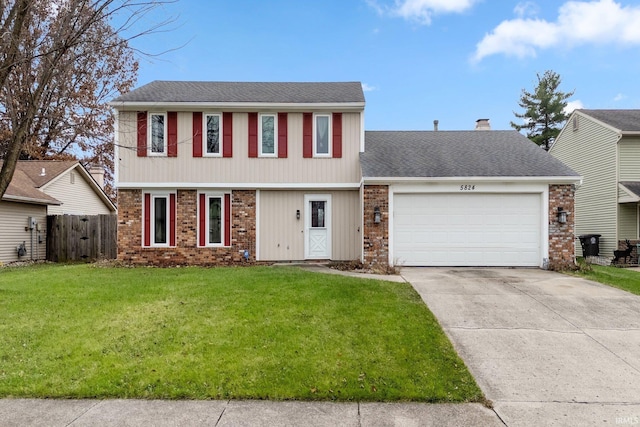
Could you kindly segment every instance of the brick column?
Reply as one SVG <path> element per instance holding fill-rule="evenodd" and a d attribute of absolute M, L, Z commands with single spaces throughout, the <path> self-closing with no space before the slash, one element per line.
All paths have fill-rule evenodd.
<path fill-rule="evenodd" d="M 551 270 L 575 269 L 575 240 L 574 227 L 575 217 L 574 202 L 575 186 L 570 184 L 568 185 L 549 185 L 549 261 L 548 268 Z M 558 222 L 558 207 L 562 207 L 567 214 L 567 219 L 566 223 L 562 224 Z"/>
<path fill-rule="evenodd" d="M 363 234 L 364 256 L 363 263 L 368 267 L 387 267 L 389 254 L 389 189 L 387 185 L 364 185 L 364 198 L 363 221 L 364 227 Z M 380 209 L 381 216 L 381 220 L 379 224 L 374 223 L 374 212 L 376 206 Z"/>

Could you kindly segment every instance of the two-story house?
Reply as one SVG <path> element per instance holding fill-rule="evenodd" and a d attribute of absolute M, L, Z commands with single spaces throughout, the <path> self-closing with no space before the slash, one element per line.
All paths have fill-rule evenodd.
<path fill-rule="evenodd" d="M 575 195 L 576 211 L 576 235 L 595 234 L 601 235 L 599 243 L 601 256 L 612 257 L 614 251 L 620 247 L 625 248 L 624 240 L 629 239 L 634 245 L 640 236 L 640 110 L 579 109 L 574 111 L 551 148 L 550 153 L 582 175 L 585 179 Z M 579 249 L 581 243 L 576 242 Z"/>
<path fill-rule="evenodd" d="M 240 262 L 245 259 L 266 261 L 316 259 L 350 260 L 359 258 L 361 250 L 360 213 L 360 170 L 358 156 L 363 144 L 364 95 L 360 83 L 255 83 L 155 81 L 116 99 L 112 104 L 117 112 L 117 185 L 119 193 L 119 258 L 133 262 L 156 264 L 177 263 L 217 264 Z"/>
<path fill-rule="evenodd" d="M 117 163 L 116 180 L 119 194 L 118 259 L 135 264 L 227 264 L 247 261 L 334 260 L 361 260 L 367 265 L 529 266 L 563 268 L 573 264 L 573 190 L 581 177 L 515 131 L 490 131 L 486 119 L 474 131 L 364 132 L 364 96 L 360 82 L 332 83 L 251 83 L 155 81 L 115 99 Z"/>

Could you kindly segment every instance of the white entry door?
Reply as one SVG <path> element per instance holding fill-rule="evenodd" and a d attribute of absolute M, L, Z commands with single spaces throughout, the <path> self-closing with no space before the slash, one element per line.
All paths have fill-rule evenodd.
<path fill-rule="evenodd" d="M 310 194 L 305 196 L 305 259 L 331 259 L 331 195 Z"/>

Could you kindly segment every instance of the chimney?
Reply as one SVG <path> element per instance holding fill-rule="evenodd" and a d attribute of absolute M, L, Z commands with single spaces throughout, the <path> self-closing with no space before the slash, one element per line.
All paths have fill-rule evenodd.
<path fill-rule="evenodd" d="M 480 130 L 482 131 L 487 130 L 491 130 L 491 125 L 490 127 L 489 119 L 477 119 L 476 122 L 475 130 Z"/>
<path fill-rule="evenodd" d="M 434 127 L 434 131 L 438 131 L 438 126 L 439 122 L 438 120 L 434 120 L 433 123 Z"/>
<path fill-rule="evenodd" d="M 99 166 L 92 166 L 89 171 L 90 174 L 97 183 L 101 189 L 104 189 L 104 168 Z"/>

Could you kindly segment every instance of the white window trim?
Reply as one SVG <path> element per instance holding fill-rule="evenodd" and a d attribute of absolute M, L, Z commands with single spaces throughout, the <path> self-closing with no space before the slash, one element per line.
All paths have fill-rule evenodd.
<path fill-rule="evenodd" d="M 328 158 L 332 157 L 332 114 L 321 113 L 323 114 L 314 114 L 313 121 L 313 157 L 321 157 Z M 317 117 L 328 117 L 328 153 L 317 153 Z"/>
<path fill-rule="evenodd" d="M 147 138 L 147 150 L 148 156 L 162 156 L 166 157 L 168 154 L 168 116 L 166 112 L 148 112 Z M 164 116 L 164 143 L 163 152 L 153 152 L 153 146 L 152 141 L 153 136 L 152 121 L 153 115 L 158 116 Z"/>
<path fill-rule="evenodd" d="M 258 119 L 258 141 L 259 157 L 278 157 L 278 113 L 260 113 Z M 274 153 L 263 153 L 263 146 L 262 135 L 263 137 L 262 128 L 262 118 L 266 116 L 270 116 L 274 117 Z"/>
<path fill-rule="evenodd" d="M 199 219 L 201 214 L 200 210 L 203 209 L 207 210 L 205 217 L 205 230 L 203 230 L 205 234 L 205 245 L 200 247 L 227 247 L 224 242 L 226 233 L 225 224 L 226 212 L 225 199 L 225 195 L 231 193 L 210 192 L 198 194 L 198 200 L 200 200 L 200 195 L 205 195 L 205 202 L 203 207 L 199 203 L 197 215 Z M 213 243 L 209 242 L 209 229 L 210 221 L 208 209 L 209 205 L 209 200 L 212 198 L 221 198 L 221 243 Z M 200 226 L 200 222 L 198 219 L 198 236 L 200 236 L 201 230 L 199 230 Z M 198 243 L 199 245 L 199 238 Z"/>
<path fill-rule="evenodd" d="M 151 198 L 150 217 L 150 247 L 171 247 L 170 242 L 171 231 L 170 229 L 171 225 L 170 214 L 171 205 L 170 196 L 171 193 L 149 193 Z M 155 198 L 165 198 L 166 200 L 166 213 L 165 211 L 166 219 L 166 243 L 155 243 Z"/>
<path fill-rule="evenodd" d="M 202 152 L 204 157 L 222 157 L 223 145 L 223 114 L 216 112 L 204 112 L 203 115 L 202 126 L 203 124 L 202 135 L 202 145 L 203 143 Z M 209 153 L 207 150 L 207 116 L 219 116 L 219 153 Z"/>

